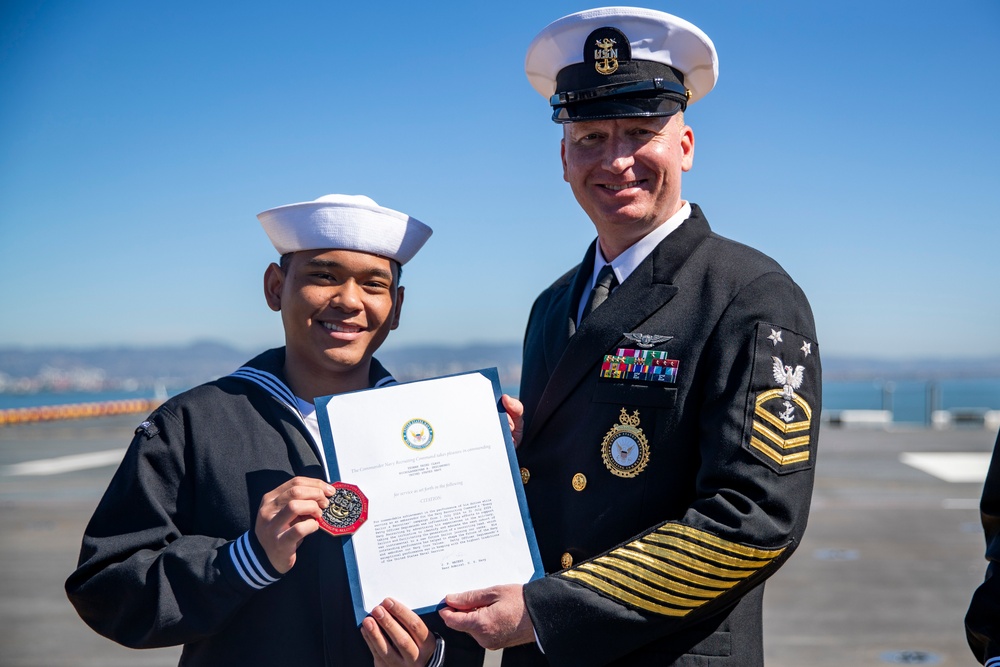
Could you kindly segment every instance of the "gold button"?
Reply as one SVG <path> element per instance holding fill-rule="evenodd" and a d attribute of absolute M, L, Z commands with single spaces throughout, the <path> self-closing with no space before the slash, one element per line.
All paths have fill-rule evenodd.
<path fill-rule="evenodd" d="M 521 479 L 523 484 L 527 484 L 530 478 L 530 473 L 528 469 L 524 467 L 521 467 L 520 470 Z"/>
<path fill-rule="evenodd" d="M 578 473 L 573 476 L 572 481 L 572 486 L 576 491 L 580 491 L 584 490 L 587 484 L 587 480 L 584 474 Z"/>
<path fill-rule="evenodd" d="M 562 554 L 560 563 L 562 568 L 566 569 L 571 567 L 573 563 L 573 557 L 567 552 Z"/>

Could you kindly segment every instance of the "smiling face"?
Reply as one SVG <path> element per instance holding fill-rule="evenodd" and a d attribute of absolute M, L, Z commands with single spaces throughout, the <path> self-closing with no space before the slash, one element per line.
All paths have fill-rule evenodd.
<path fill-rule="evenodd" d="M 683 121 L 683 113 L 668 117 L 632 118 L 569 123 L 565 125 L 561 150 L 564 178 L 570 185 L 578 202 L 595 224 L 606 259 L 611 260 L 673 215 L 681 207 L 681 175 L 693 165 L 694 133 Z"/>
<path fill-rule="evenodd" d="M 397 285 L 398 270 L 389 259 L 361 252 L 342 250 L 312 250 L 293 253 L 284 270 L 276 264 L 269 265 L 264 278 L 265 296 L 270 309 L 281 312 L 285 335 L 286 353 L 285 372 L 291 388 L 299 398 L 310 400 L 319 396 L 366 388 L 371 358 L 391 330 L 397 328 L 403 299 L 403 288 Z"/>

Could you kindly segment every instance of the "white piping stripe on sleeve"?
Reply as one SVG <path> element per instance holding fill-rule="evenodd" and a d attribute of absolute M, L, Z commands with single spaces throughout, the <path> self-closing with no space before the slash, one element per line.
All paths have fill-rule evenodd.
<path fill-rule="evenodd" d="M 248 577 L 237 554 L 236 547 L 237 542 L 231 542 L 229 548 L 231 561 L 232 561 L 237 572 L 247 585 L 259 590 L 264 588 L 265 586 L 257 583 Z"/>
<path fill-rule="evenodd" d="M 248 547 L 246 540 L 248 539 L 246 533 L 236 541 L 235 552 L 238 564 L 244 578 L 252 580 L 257 586 L 261 588 L 265 587 L 268 583 L 260 577 L 249 564 L 246 553 Z"/>
<path fill-rule="evenodd" d="M 253 588 L 261 589 L 278 580 L 262 569 L 250 546 L 248 532 L 244 534 L 231 544 L 231 557 L 236 568 L 242 578 Z"/>
<path fill-rule="evenodd" d="M 279 580 L 278 578 L 271 576 L 259 561 L 252 547 L 249 536 L 249 533 L 245 533 L 241 538 L 241 546 L 245 552 L 247 560 L 252 563 L 253 569 L 256 573 L 258 577 L 266 583 L 273 583 Z"/>
<path fill-rule="evenodd" d="M 998 657 L 991 658 L 985 663 L 985 667 L 1000 667 L 1000 656 L 996 656 Z"/>
<path fill-rule="evenodd" d="M 445 658 L 445 640 L 439 635 L 435 634 L 435 650 L 425 667 L 443 667 Z"/>

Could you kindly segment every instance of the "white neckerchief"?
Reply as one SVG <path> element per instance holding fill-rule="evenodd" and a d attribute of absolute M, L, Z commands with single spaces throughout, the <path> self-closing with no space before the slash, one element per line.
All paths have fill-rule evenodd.
<path fill-rule="evenodd" d="M 691 206 L 689 202 L 684 201 L 680 209 L 663 223 L 654 229 L 610 262 L 619 284 L 623 283 L 646 257 L 653 251 L 658 244 L 681 225 L 691 214 Z M 597 275 L 604 266 L 609 263 L 604 257 L 599 240 L 598 240 L 592 269 L 587 287 L 583 290 L 578 307 L 576 320 L 578 324 L 582 318 L 584 309 L 595 284 Z"/>

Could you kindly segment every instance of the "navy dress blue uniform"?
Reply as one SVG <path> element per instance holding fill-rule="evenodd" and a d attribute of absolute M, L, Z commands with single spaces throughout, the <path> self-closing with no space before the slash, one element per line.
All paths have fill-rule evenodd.
<path fill-rule="evenodd" d="M 772 259 L 713 233 L 697 205 L 689 219 L 657 246 L 626 281 L 574 331 L 576 309 L 590 274 L 595 249 L 592 245 L 581 265 L 554 283 L 534 303 L 526 333 L 520 398 L 525 405 L 526 433 L 517 453 L 545 570 L 555 575 L 525 585 L 524 596 L 545 657 L 534 644 L 505 650 L 505 664 L 620 665 L 763 665 L 761 626 L 763 581 L 791 555 L 805 528 L 812 488 L 820 405 L 820 364 L 811 310 L 802 291 Z M 601 376 L 607 358 L 637 346 L 625 333 L 670 336 L 655 347 L 677 363 L 674 382 L 651 382 Z M 636 447 L 645 439 L 649 458 L 640 470 L 635 458 L 632 477 L 615 474 L 607 460 L 609 435 L 624 416 L 638 415 Z M 786 368 L 799 369 L 797 387 L 789 389 Z"/>
<path fill-rule="evenodd" d="M 985 483 L 981 503 L 981 517 L 986 539 L 986 557 L 988 561 L 985 580 L 974 593 L 965 620 L 967 639 L 975 655 L 980 662 L 991 667 L 1000 666 L 1000 434 L 997 440 Z"/>
<path fill-rule="evenodd" d="M 680 195 L 680 179 L 693 160 L 693 131 L 674 117 L 715 87 L 719 66 L 714 44 L 698 27 L 661 11 L 609 6 L 563 17 L 546 27 L 530 45 L 525 66 L 531 85 L 551 103 L 554 122 L 567 125 L 562 146 L 564 176 L 599 233 L 582 261 L 537 298 L 526 329 L 520 398 L 524 405 L 525 432 L 517 453 L 546 576 L 523 586 L 523 599 L 538 641 L 504 650 L 504 665 L 723 665 L 745 667 L 763 665 L 762 604 L 764 583 L 796 549 L 805 529 L 813 484 L 821 401 L 821 368 L 812 311 L 801 289 L 776 262 L 754 250 L 713 233 L 697 204 L 688 212 Z M 599 259 L 619 263 L 621 283 L 597 309 L 577 320 Z"/>
<path fill-rule="evenodd" d="M 260 665 L 372 665 L 372 657 L 355 622 L 341 538 L 323 533 L 309 536 L 298 549 L 296 565 L 283 576 L 272 568 L 252 528 L 262 495 L 295 476 L 326 477 L 316 447 L 282 374 L 285 352 L 283 347 L 263 353 L 233 374 L 175 396 L 155 411 L 141 426 L 85 532 L 78 568 L 65 583 L 68 596 L 85 622 L 102 635 L 135 649 L 184 644 L 181 666 Z M 447 639 L 447 665 L 482 665 L 483 652 L 469 637 L 448 630 L 434 613 L 423 617 L 428 626 Z M 377 360 L 372 359 L 369 386 L 380 386 L 393 380 Z"/>
<path fill-rule="evenodd" d="M 396 646 L 368 644 L 371 628 L 359 629 L 355 617 L 341 537 L 328 536 L 315 525 L 310 532 L 293 532 L 324 507 L 314 495 L 332 491 L 312 399 L 320 396 L 382 386 L 395 381 L 372 355 L 398 321 L 402 289 L 394 284 L 406 262 L 422 247 L 433 231 L 422 222 L 361 195 L 328 194 L 315 200 L 268 209 L 257 216 L 282 260 L 264 271 L 264 292 L 269 308 L 281 312 L 286 345 L 257 356 L 232 374 L 181 393 L 164 403 L 141 425 L 86 530 L 77 568 L 66 581 L 66 592 L 82 619 L 98 633 L 131 648 L 183 645 L 181 666 L 266 665 L 367 666 Z M 425 667 L 482 665 L 484 652 L 470 637 L 447 629 L 436 613 L 422 617 L 433 636 L 418 627 L 409 633 L 423 654 L 435 643 Z M 301 538 L 280 544 L 277 534 Z M 292 554 L 279 548 L 293 542 Z M 347 338 L 330 334 L 348 330 Z M 358 290 L 359 280 L 372 289 Z"/>

